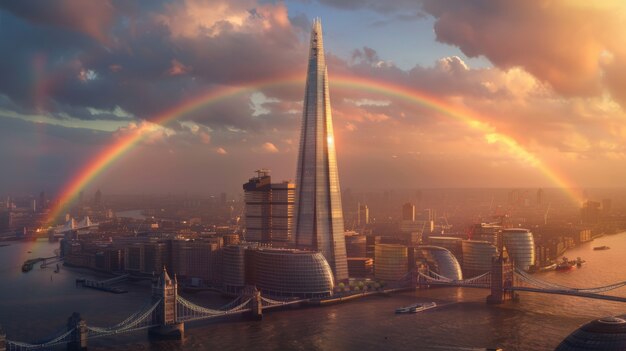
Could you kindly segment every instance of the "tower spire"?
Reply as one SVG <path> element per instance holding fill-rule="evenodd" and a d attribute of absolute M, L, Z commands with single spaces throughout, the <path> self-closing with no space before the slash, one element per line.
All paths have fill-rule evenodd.
<path fill-rule="evenodd" d="M 330 265 L 337 280 L 342 280 L 348 278 L 344 231 L 344 226 L 339 183 L 328 83 L 328 76 L 324 53 L 321 20 L 317 17 L 313 22 L 311 32 L 309 57 L 304 102 L 300 144 L 297 168 L 295 232 L 295 245 L 300 248 L 318 250 L 322 253 Z"/>

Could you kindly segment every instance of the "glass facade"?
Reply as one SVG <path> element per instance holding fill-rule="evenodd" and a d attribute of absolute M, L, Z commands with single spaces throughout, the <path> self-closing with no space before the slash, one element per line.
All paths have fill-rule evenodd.
<path fill-rule="evenodd" d="M 621 351 L 626 350 L 626 315 L 611 317 L 607 317 L 587 323 L 566 337 L 557 347 L 554 351 Z"/>
<path fill-rule="evenodd" d="M 462 239 L 457 237 L 430 236 L 428 239 L 428 243 L 433 246 L 443 247 L 448 250 L 456 257 L 458 261 L 462 264 L 463 260 Z"/>
<path fill-rule="evenodd" d="M 375 278 L 388 281 L 396 281 L 403 278 L 409 272 L 408 259 L 408 247 L 404 245 L 394 244 L 376 244 L 375 247 L 374 270 Z"/>
<path fill-rule="evenodd" d="M 333 129 L 328 84 L 328 77 L 324 53 L 321 24 L 319 20 L 315 20 L 312 27 L 301 132 L 297 170 L 296 193 L 295 230 L 294 240 L 297 247 L 312 250 L 319 250 L 327 260 L 337 280 L 348 279 L 343 217 Z"/>
<path fill-rule="evenodd" d="M 503 229 L 502 234 L 503 244 L 506 248 L 510 257 L 518 268 L 528 271 L 531 265 L 534 265 L 535 261 L 535 248 L 533 234 L 528 229 L 515 228 L 511 229 Z"/>
<path fill-rule="evenodd" d="M 283 249 L 275 249 L 260 248 L 245 250 L 245 271 L 247 284 L 254 285 L 264 294 L 279 297 L 291 297 L 314 298 L 331 296 L 334 288 L 333 273 L 328 263 L 320 252 Z"/>
<path fill-rule="evenodd" d="M 295 202 L 295 183 L 286 181 L 279 183 L 271 183 L 271 178 L 268 170 L 257 170 L 258 176 L 249 179 L 249 181 L 243 185 L 245 204 L 245 237 L 246 241 L 273 243 L 288 243 L 292 242 L 293 219 Z"/>
<path fill-rule="evenodd" d="M 463 278 L 462 271 L 459 262 L 451 252 L 445 248 L 427 245 L 415 247 L 415 256 L 416 264 L 425 263 L 428 265 L 429 269 L 438 274 L 450 279 L 457 280 L 462 280 Z"/>
<path fill-rule="evenodd" d="M 491 243 L 486 241 L 464 240 L 462 242 L 463 261 L 462 265 L 464 277 L 469 278 L 491 271 L 492 265 L 492 259 L 498 255 L 498 248 Z"/>

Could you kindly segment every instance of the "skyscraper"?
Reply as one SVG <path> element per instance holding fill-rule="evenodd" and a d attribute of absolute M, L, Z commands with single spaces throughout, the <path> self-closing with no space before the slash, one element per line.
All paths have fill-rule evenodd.
<path fill-rule="evenodd" d="M 337 280 L 342 280 L 348 278 L 344 231 L 344 226 L 332 122 L 328 84 L 328 77 L 323 45 L 321 22 L 317 18 L 313 23 L 310 42 L 310 48 L 303 111 L 303 117 L 297 171 L 296 194 L 295 241 L 297 248 L 319 250 L 327 260 Z"/>
<path fill-rule="evenodd" d="M 292 241 L 292 237 L 295 189 L 295 183 L 288 181 L 284 181 L 281 183 L 271 183 L 271 177 L 268 169 L 257 170 L 257 176 L 249 179 L 249 181 L 243 185 L 245 202 L 245 213 L 246 233 L 245 237 L 248 241 L 272 243 L 282 245 Z"/>

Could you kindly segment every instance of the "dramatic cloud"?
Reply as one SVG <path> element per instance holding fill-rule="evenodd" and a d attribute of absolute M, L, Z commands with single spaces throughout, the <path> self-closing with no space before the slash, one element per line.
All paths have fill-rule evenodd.
<path fill-rule="evenodd" d="M 289 12 L 285 3 L 248 0 L 188 0 L 173 2 L 72 1 L 54 0 L 38 7 L 31 0 L 0 4 L 0 52 L 7 53 L 0 62 L 0 127 L 7 126 L 1 146 L 21 150 L 13 154 L 0 152 L 4 160 L 17 165 L 29 156 L 41 164 L 41 168 L 68 167 L 55 173 L 56 179 L 67 179 L 77 166 L 120 138 L 139 134 L 143 138 L 127 161 L 114 165 L 100 183 L 115 189 L 159 189 L 159 179 L 195 179 L 168 185 L 184 191 L 222 175 L 213 185 L 237 191 L 252 169 L 270 167 L 278 177 L 293 178 L 299 142 L 304 82 L 287 83 L 287 78 L 305 75 L 310 19 L 306 14 Z M 396 26 L 396 19 L 433 23 L 437 39 L 452 51 L 429 62 L 398 67 L 386 50 L 365 42 L 338 53 L 326 48 L 334 129 L 342 180 L 354 187 L 383 187 L 391 183 L 403 186 L 419 183 L 425 186 L 544 185 L 548 182 L 536 168 L 538 158 L 573 175 L 579 183 L 589 185 L 617 184 L 607 174 L 612 166 L 626 159 L 626 133 L 624 107 L 626 91 L 624 36 L 618 20 L 625 14 L 620 2 L 613 8 L 589 5 L 580 1 L 393 1 L 347 0 L 322 2 L 335 8 L 376 10 L 377 26 Z M 327 43 L 353 34 L 339 26 L 324 38 Z M 400 39 L 403 52 L 431 50 Z M 487 58 L 484 65 L 475 65 L 462 54 Z M 170 121 L 162 126 L 154 122 L 167 116 Z M 31 145 L 31 140 L 44 140 L 46 145 Z M 626 174 L 623 167 L 611 174 Z M 349 76 L 369 83 L 360 85 Z M 34 170 L 25 166 L 23 175 Z M 76 162 L 64 160 L 66 154 Z"/>
<path fill-rule="evenodd" d="M 555 1 L 495 1 L 485 0 L 467 1 L 461 0 L 447 1 L 425 0 L 423 9 L 436 18 L 435 32 L 439 41 L 458 46 L 467 56 L 474 57 L 483 55 L 500 68 L 521 67 L 541 80 L 548 83 L 559 93 L 570 96 L 597 96 L 602 94 L 605 85 L 622 104 L 626 103 L 622 89 L 626 84 L 626 76 L 617 72 L 616 68 L 626 65 L 623 46 L 626 36 L 623 30 L 623 23 L 626 13 L 626 3 L 610 1 L 599 5 L 594 2 L 561 0 Z"/>
<path fill-rule="evenodd" d="M 108 0 L 65 0 L 47 1 L 43 2 L 35 0 L 22 0 L 20 1 L 5 1 L 0 4 L 0 8 L 4 8 L 16 15 L 42 25 L 51 26 L 56 26 L 85 34 L 104 43 L 109 43 L 108 32 L 113 22 L 116 12 L 112 1 Z"/>

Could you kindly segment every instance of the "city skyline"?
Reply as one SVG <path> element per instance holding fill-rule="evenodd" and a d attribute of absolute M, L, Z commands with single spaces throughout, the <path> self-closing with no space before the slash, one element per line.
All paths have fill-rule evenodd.
<path fill-rule="evenodd" d="M 329 68 L 337 128 L 335 140 L 343 152 L 337 158 L 344 181 L 352 187 L 382 189 L 393 183 L 399 188 L 430 187 L 620 187 L 626 169 L 619 164 L 624 157 L 621 76 L 614 72 L 624 57 L 610 33 L 623 8 L 621 4 L 589 5 L 578 2 L 554 2 L 547 6 L 512 4 L 492 8 L 493 18 L 510 18 L 517 31 L 506 31 L 476 43 L 463 28 L 471 28 L 478 39 L 498 30 L 498 22 L 489 20 L 478 26 L 482 19 L 479 5 L 431 2 L 371 6 L 364 3 L 290 2 L 281 3 L 231 2 L 221 7 L 217 2 L 188 1 L 174 4 L 137 4 L 127 7 L 87 3 L 80 9 L 95 19 L 91 25 L 81 20 L 82 14 L 66 11 L 72 2 L 67 0 L 58 10 L 38 11 L 28 2 L 1 5 L 0 27 L 17 36 L 0 41 L 12 54 L 0 69 L 4 80 L 0 86 L 1 160 L 10 165 L 0 177 L 0 193 L 43 191 L 57 195 L 89 166 L 116 145 L 134 135 L 140 136 L 95 170 L 83 187 L 88 193 L 102 188 L 105 193 L 192 192 L 201 187 L 208 193 L 224 189 L 234 194 L 252 168 L 271 168 L 278 179 L 294 179 L 298 133 L 308 29 L 315 13 L 327 18 Z M 532 16 L 553 34 L 533 42 L 529 25 Z M 520 45 L 505 53 L 497 48 L 515 34 Z M 579 47 L 572 47 L 563 35 L 581 32 Z M 591 20 L 583 33 L 576 29 L 583 17 Z M 44 46 L 35 38 L 49 32 Z M 571 56 L 551 51 L 559 46 Z M 257 57 L 251 63 L 241 57 Z M 535 60 L 524 52 L 535 52 Z"/>

